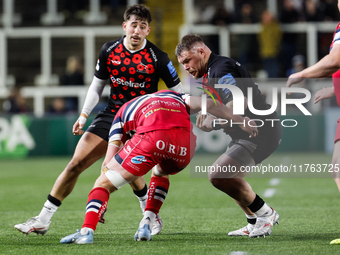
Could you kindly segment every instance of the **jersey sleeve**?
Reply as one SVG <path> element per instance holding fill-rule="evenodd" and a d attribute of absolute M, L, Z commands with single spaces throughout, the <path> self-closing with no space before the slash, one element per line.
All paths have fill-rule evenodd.
<path fill-rule="evenodd" d="M 176 70 L 172 62 L 169 58 L 167 54 L 164 54 L 160 60 L 159 69 L 160 78 L 163 80 L 168 88 L 172 88 L 180 84 L 180 79 Z"/>
<path fill-rule="evenodd" d="M 334 33 L 333 44 L 333 45 L 336 44 L 340 44 L 340 22 L 337 26 L 337 27 Z"/>
<path fill-rule="evenodd" d="M 229 62 L 224 68 L 219 70 L 221 71 L 217 75 L 217 79 L 218 84 L 226 84 L 235 86 L 239 88 L 243 93 L 243 95 L 247 95 L 247 89 L 245 85 L 245 82 L 243 82 L 241 77 L 243 77 L 241 73 L 244 68 L 237 62 L 235 64 L 231 62 Z M 229 89 L 227 88 L 221 88 L 219 92 L 219 94 L 223 103 L 225 104 L 233 100 L 233 95 Z"/>
<path fill-rule="evenodd" d="M 109 77 L 109 73 L 107 69 L 107 55 L 106 44 L 104 44 L 100 51 L 99 55 L 95 69 L 95 73 L 94 75 L 98 78 L 103 80 L 107 80 Z"/>
<path fill-rule="evenodd" d="M 116 115 L 111 126 L 109 134 L 109 143 L 113 142 L 114 141 L 122 141 L 124 144 L 126 137 L 125 139 L 124 133 L 123 111 L 124 112 L 122 109 L 124 108 L 121 108 Z"/>

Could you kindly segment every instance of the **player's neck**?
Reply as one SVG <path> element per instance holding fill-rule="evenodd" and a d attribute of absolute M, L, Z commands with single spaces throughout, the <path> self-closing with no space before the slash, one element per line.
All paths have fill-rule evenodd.
<path fill-rule="evenodd" d="M 143 44 L 141 44 L 141 46 L 134 47 L 128 44 L 127 41 L 126 37 L 124 37 L 123 41 L 124 47 L 128 50 L 129 50 L 130 53 L 133 53 L 142 49 L 145 48 L 147 41 L 145 38 Z"/>

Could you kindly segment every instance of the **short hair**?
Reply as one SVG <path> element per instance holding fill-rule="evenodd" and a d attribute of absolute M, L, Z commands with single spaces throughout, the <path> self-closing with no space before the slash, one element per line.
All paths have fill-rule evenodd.
<path fill-rule="evenodd" d="M 181 55 L 182 51 L 187 50 L 187 51 L 191 50 L 192 46 L 197 43 L 204 43 L 203 39 L 198 35 L 196 34 L 187 34 L 189 35 L 185 35 L 181 40 L 180 43 L 176 46 L 175 53 L 177 57 Z"/>
<path fill-rule="evenodd" d="M 142 4 L 135 4 L 137 5 L 133 5 L 127 8 L 124 13 L 124 20 L 125 22 L 129 20 L 132 15 L 134 15 L 138 17 L 140 19 L 144 21 L 145 20 L 150 24 L 152 20 L 151 14 L 149 8 Z"/>

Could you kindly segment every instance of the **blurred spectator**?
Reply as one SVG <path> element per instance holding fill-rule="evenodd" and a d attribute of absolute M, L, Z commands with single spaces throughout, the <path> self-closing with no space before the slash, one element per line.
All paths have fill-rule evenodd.
<path fill-rule="evenodd" d="M 286 73 L 287 78 L 288 77 L 292 74 L 298 72 L 299 72 L 306 68 L 305 63 L 305 57 L 302 55 L 297 55 L 292 58 L 292 68 L 288 69 Z"/>
<path fill-rule="evenodd" d="M 221 6 L 216 9 L 216 10 L 213 17 L 212 16 L 211 24 L 219 26 L 225 26 L 233 22 L 233 18 L 231 14 L 226 10 L 224 6 Z"/>
<path fill-rule="evenodd" d="M 53 100 L 51 105 L 49 106 L 48 113 L 51 114 L 63 114 L 67 113 L 68 110 L 66 109 L 65 100 L 62 98 L 57 98 Z"/>
<path fill-rule="evenodd" d="M 261 30 L 258 34 L 259 48 L 260 52 L 260 56 L 262 60 L 263 68 L 266 72 L 269 78 L 275 78 L 279 77 L 280 73 L 280 69 L 279 65 L 278 58 L 282 36 L 282 32 L 280 28 L 279 24 L 272 14 L 266 9 L 261 16 L 261 26 L 262 24 Z"/>
<path fill-rule="evenodd" d="M 295 33 L 284 32 L 281 45 L 280 59 L 283 67 L 286 72 L 289 68 L 292 68 L 291 64 L 293 56 L 295 55 L 297 50 L 296 47 L 297 43 L 298 35 L 299 34 Z M 283 6 L 279 16 L 279 19 L 282 24 L 289 24 L 294 23 L 299 21 L 300 17 L 299 11 L 295 8 L 294 4 L 294 0 L 284 0 L 283 2 Z"/>
<path fill-rule="evenodd" d="M 78 0 L 71 0 L 73 1 L 68 0 L 64 0 L 63 2 L 64 6 L 64 13 L 67 18 L 76 19 L 82 19 L 85 14 L 86 14 L 88 6 L 88 1 Z"/>
<path fill-rule="evenodd" d="M 305 0 L 304 8 L 303 9 L 304 13 L 305 21 L 310 22 L 315 22 L 322 21 L 324 20 L 324 16 L 320 8 L 319 7 L 319 1 L 317 0 Z"/>
<path fill-rule="evenodd" d="M 257 51 L 258 53 L 258 46 L 257 41 L 256 34 L 245 34 L 237 34 L 237 45 L 238 55 L 237 60 L 248 69 L 247 70 L 251 72 L 255 70 L 255 63 L 257 62 L 258 56 Z M 253 24 L 257 22 L 254 14 L 253 7 L 250 3 L 246 3 L 241 6 L 240 11 L 235 20 L 237 23 L 248 24 Z"/>
<path fill-rule="evenodd" d="M 8 99 L 6 99 L 3 103 L 3 108 L 4 112 L 9 113 L 13 113 L 11 114 L 18 113 L 25 113 L 29 112 L 29 107 L 27 106 L 26 99 L 21 95 L 20 90 L 19 88 L 14 88 L 12 91 L 12 92 Z"/>
<path fill-rule="evenodd" d="M 340 18 L 339 12 L 337 6 L 337 1 L 335 0 L 322 0 L 324 1 L 320 2 L 320 8 L 323 13 L 323 20 L 326 21 L 338 21 Z"/>
<path fill-rule="evenodd" d="M 66 68 L 64 73 L 61 78 L 61 82 L 60 85 L 67 86 L 83 86 L 84 84 L 84 78 L 82 66 L 81 62 L 79 58 L 75 56 L 69 56 L 67 59 Z M 77 97 L 74 97 L 70 98 L 65 98 L 66 109 L 69 111 L 77 111 L 78 107 L 78 99 Z"/>
<path fill-rule="evenodd" d="M 230 13 L 226 10 L 224 6 L 220 6 L 216 8 L 214 14 L 211 19 L 210 23 L 213 25 L 224 27 L 228 25 L 233 22 L 233 18 Z M 212 35 L 210 36 L 209 37 L 209 46 L 212 51 L 216 54 L 220 54 L 219 47 L 219 36 L 217 35 Z"/>

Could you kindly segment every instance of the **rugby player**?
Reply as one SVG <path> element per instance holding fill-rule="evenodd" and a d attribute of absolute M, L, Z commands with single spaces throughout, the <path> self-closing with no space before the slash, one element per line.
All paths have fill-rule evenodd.
<path fill-rule="evenodd" d="M 215 116 L 199 114 L 197 118 L 197 126 L 205 131 L 224 128 L 225 132 L 230 135 L 232 139 L 226 151 L 213 164 L 215 170 L 220 166 L 227 166 L 227 169 L 236 169 L 236 173 L 220 172 L 209 172 L 209 179 L 213 186 L 232 197 L 245 213 L 248 223 L 245 227 L 228 233 L 231 236 L 243 236 L 256 237 L 270 235 L 272 226 L 278 224 L 279 214 L 265 203 L 252 189 L 250 185 L 242 178 L 248 173 L 242 173 L 240 170 L 242 166 L 255 166 L 271 155 L 278 147 L 281 141 L 282 133 L 282 128 L 279 121 L 269 122 L 265 119 L 280 119 L 275 111 L 271 114 L 262 116 L 252 113 L 247 106 L 248 88 L 252 88 L 252 95 L 253 106 L 258 110 L 267 110 L 272 107 L 266 102 L 265 97 L 258 88 L 257 84 L 254 83 L 246 69 L 238 62 L 230 58 L 222 56 L 216 55 L 207 47 L 201 37 L 195 34 L 190 34 L 183 37 L 176 48 L 176 55 L 179 61 L 187 72 L 195 79 L 202 78 L 203 85 L 211 92 L 216 91 L 222 103 L 233 110 L 235 97 L 228 88 L 215 88 L 215 84 L 228 84 L 238 87 L 243 93 L 244 97 L 238 99 L 245 103 L 245 115 L 251 119 L 262 120 L 262 126 L 258 122 L 259 128 L 259 135 L 253 138 L 249 138 L 248 134 L 242 130 L 239 126 L 213 125 Z"/>
<path fill-rule="evenodd" d="M 61 239 L 60 243 L 71 243 L 82 244 L 93 243 L 93 235 L 99 220 L 106 209 L 110 194 L 124 185 L 133 181 L 144 175 L 152 168 L 152 175 L 149 186 L 149 191 L 144 216 L 134 237 L 135 241 L 151 241 L 151 230 L 157 219 L 157 215 L 167 195 L 169 187 L 169 180 L 168 175 L 175 174 L 184 169 L 189 163 L 194 154 L 196 143 L 196 137 L 192 132 L 192 124 L 188 112 L 194 113 L 201 109 L 201 101 L 199 97 L 188 97 L 184 99 L 185 95 L 167 90 L 163 90 L 153 94 L 141 96 L 124 104 L 118 112 L 111 126 L 109 138 L 109 144 L 106 155 L 106 164 L 102 169 L 101 173 L 89 195 L 86 210 L 85 219 L 81 230 Z M 216 105 L 211 99 L 206 107 L 210 113 L 222 118 L 241 122 L 245 120 L 248 122 L 250 118 L 233 115 L 230 109 L 223 105 Z M 255 137 L 258 132 L 253 121 L 248 125 L 241 127 L 251 137 Z M 131 135 L 131 131 L 134 135 L 130 140 L 126 141 Z M 117 154 L 116 147 L 122 147 Z"/>
<path fill-rule="evenodd" d="M 330 46 L 330 50 L 328 54 L 315 64 L 299 72 L 293 74 L 289 76 L 286 85 L 287 87 L 291 87 L 292 85 L 300 82 L 308 78 L 324 78 L 332 76 L 333 82 L 333 86 L 324 88 L 320 90 L 315 93 L 315 98 L 314 103 L 317 103 L 324 99 L 329 98 L 336 96 L 337 102 L 340 107 L 340 38 L 340 22 L 336 28 L 334 33 L 332 42 Z M 337 122 L 336 132 L 334 140 L 334 147 L 332 159 L 332 175 L 337 186 L 340 192 L 340 175 L 338 166 L 340 165 L 340 118 Z M 332 241 L 331 240 L 331 244 L 340 244 L 340 239 L 336 239 Z M 338 1 L 338 9 L 340 13 L 340 1 Z"/>
<path fill-rule="evenodd" d="M 152 20 L 149 9 L 143 5 L 134 5 L 126 9 L 122 26 L 126 34 L 121 38 L 105 43 L 100 51 L 93 79 L 88 91 L 81 113 L 72 130 L 74 135 L 82 135 L 76 147 L 73 157 L 57 179 L 39 215 L 31 218 L 24 223 L 15 225 L 16 229 L 26 234 L 33 232 L 44 235 L 48 230 L 52 217 L 63 201 L 72 191 L 80 174 L 105 155 L 107 148 L 110 127 L 115 116 L 124 103 L 138 96 L 157 92 L 159 79 L 163 80 L 169 89 L 179 92 L 183 91 L 181 82 L 173 65 L 166 54 L 145 38 L 151 30 L 150 24 Z M 93 109 L 99 101 L 108 79 L 111 87 L 108 104 L 104 110 L 99 112 L 87 130 L 83 130 L 87 119 Z M 130 183 L 135 194 L 139 199 L 142 211 L 145 209 L 147 194 L 147 187 L 143 176 Z M 153 230 L 153 234 L 158 234 L 162 227 L 162 222 L 159 218 Z"/>

